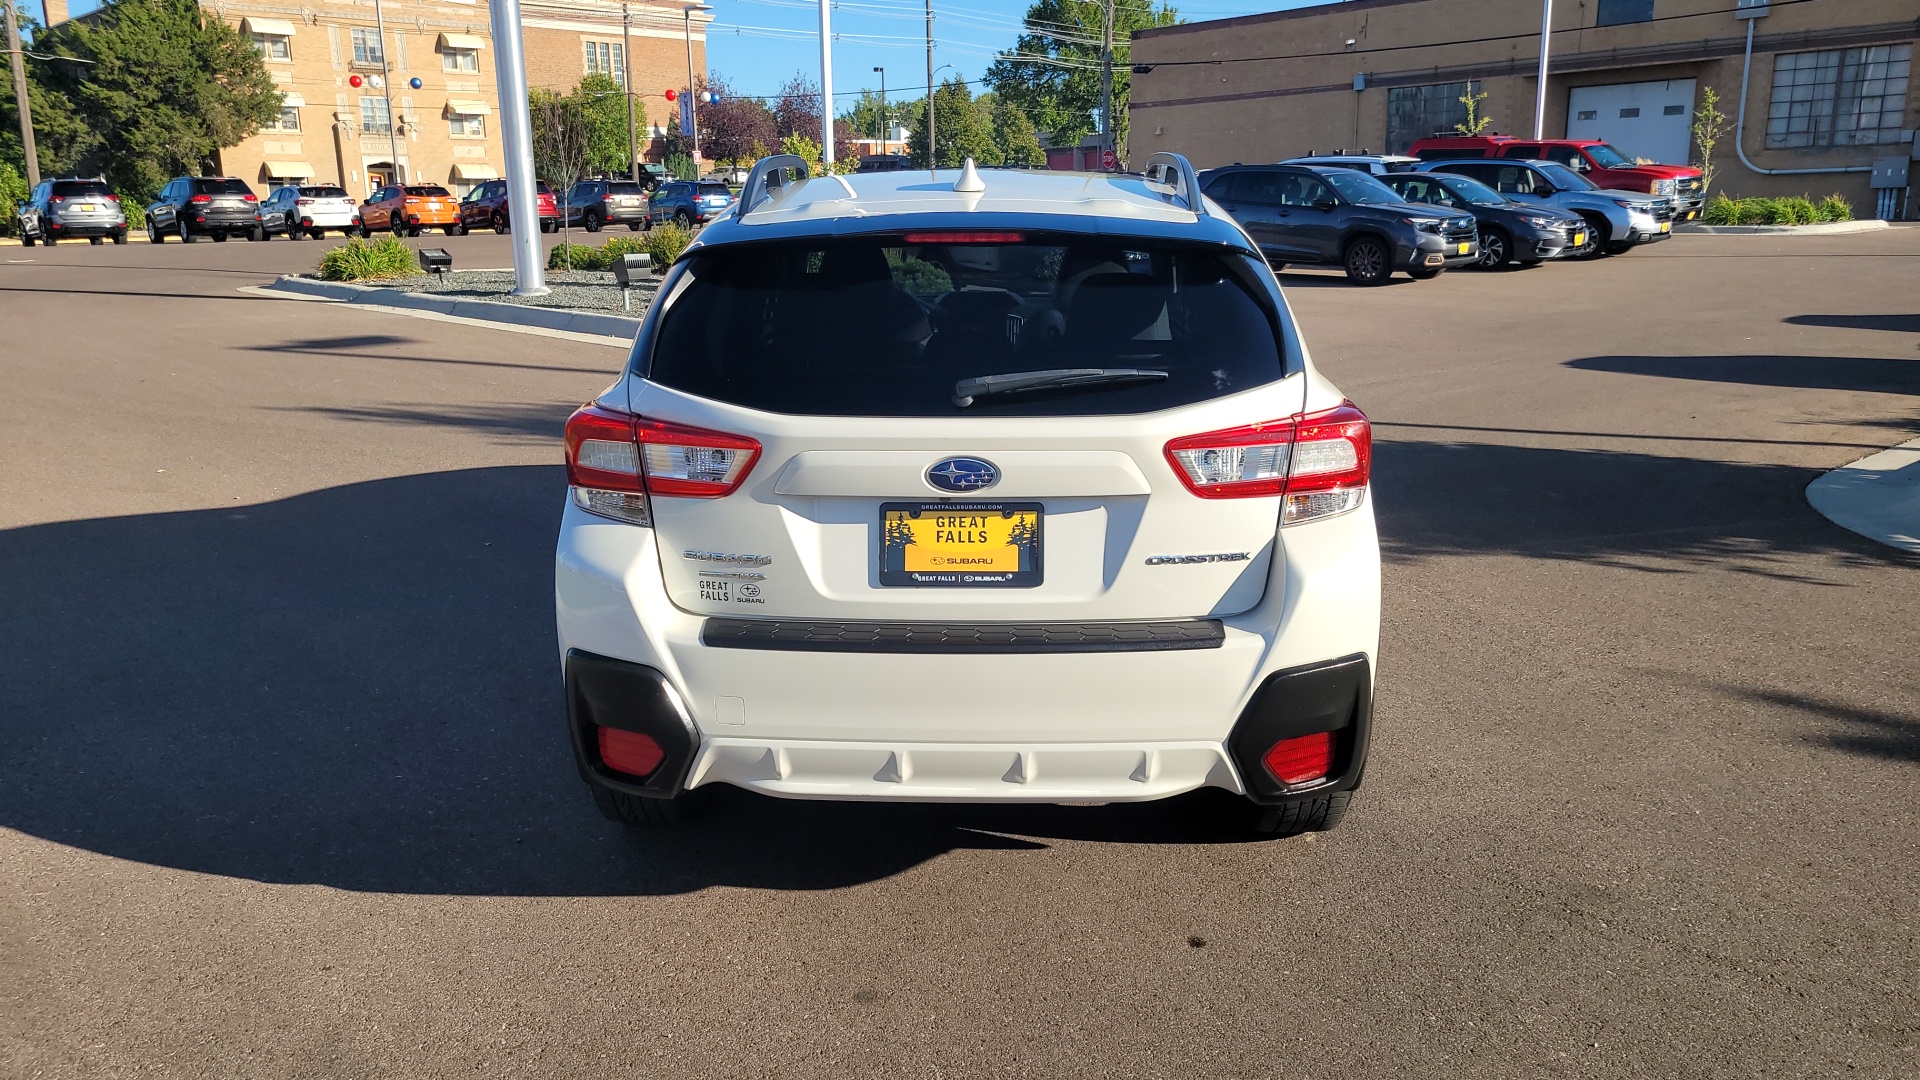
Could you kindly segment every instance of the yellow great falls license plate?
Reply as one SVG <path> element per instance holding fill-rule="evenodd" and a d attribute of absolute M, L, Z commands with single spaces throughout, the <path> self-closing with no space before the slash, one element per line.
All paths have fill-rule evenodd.
<path fill-rule="evenodd" d="M 1670 222 L 1661 222 L 1659 225 L 1659 231 L 1664 233 L 1670 230 Z"/>
<path fill-rule="evenodd" d="M 1584 246 L 1586 242 L 1586 234 L 1583 232 L 1574 232 L 1571 237 L 1571 246 L 1578 247 Z"/>
<path fill-rule="evenodd" d="M 1471 243 L 1460 243 L 1458 246 L 1458 254 L 1464 255 L 1469 253 L 1471 247 Z"/>
<path fill-rule="evenodd" d="M 881 586 L 1030 587 L 1041 584 L 1041 550 L 1042 504 L 1035 502 L 980 503 L 953 502 L 882 503 L 879 577 Z"/>

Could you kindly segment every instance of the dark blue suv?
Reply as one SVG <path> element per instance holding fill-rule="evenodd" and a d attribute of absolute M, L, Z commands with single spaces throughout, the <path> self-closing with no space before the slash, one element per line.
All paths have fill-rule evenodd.
<path fill-rule="evenodd" d="M 649 197 L 649 226 L 671 222 L 687 227 L 719 218 L 732 207 L 735 198 L 730 187 L 717 181 L 672 181 L 664 184 Z"/>

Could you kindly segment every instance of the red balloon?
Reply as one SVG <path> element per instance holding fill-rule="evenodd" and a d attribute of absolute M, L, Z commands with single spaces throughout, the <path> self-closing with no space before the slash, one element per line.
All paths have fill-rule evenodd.
<path fill-rule="evenodd" d="M 357 88 L 362 86 L 364 81 L 360 75 L 350 75 L 349 82 L 350 86 Z"/>
<path fill-rule="evenodd" d="M 677 91 L 673 89 L 666 90 L 664 95 L 666 100 L 670 102 L 677 100 Z"/>

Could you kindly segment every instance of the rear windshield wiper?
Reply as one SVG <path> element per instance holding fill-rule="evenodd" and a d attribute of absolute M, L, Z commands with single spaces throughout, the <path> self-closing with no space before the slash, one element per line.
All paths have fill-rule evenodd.
<path fill-rule="evenodd" d="M 1167 379 L 1169 373 L 1163 370 L 1132 368 L 1079 368 L 1075 369 L 1058 369 L 991 375 L 960 380 L 956 384 L 952 401 L 956 406 L 965 408 L 979 398 L 1053 389 L 1102 386 Z"/>

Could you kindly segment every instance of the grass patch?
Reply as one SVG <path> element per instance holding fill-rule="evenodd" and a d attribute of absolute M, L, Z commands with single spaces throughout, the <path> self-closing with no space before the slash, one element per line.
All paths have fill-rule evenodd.
<path fill-rule="evenodd" d="M 1798 225 L 1853 220 L 1853 211 L 1850 203 L 1839 194 L 1832 194 L 1816 203 L 1808 196 L 1731 198 L 1722 194 L 1715 194 L 1702 210 L 1702 222 L 1711 225 Z"/>
<path fill-rule="evenodd" d="M 327 251 L 320 260 L 317 272 L 324 281 L 374 281 L 411 277 L 420 274 L 413 251 L 396 237 L 387 236 L 374 240 L 351 239 L 347 244 Z"/>

